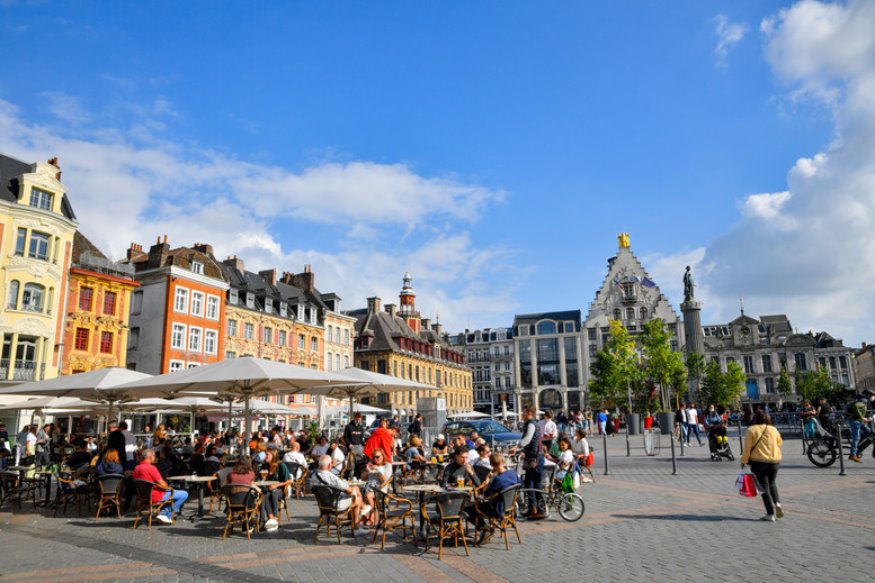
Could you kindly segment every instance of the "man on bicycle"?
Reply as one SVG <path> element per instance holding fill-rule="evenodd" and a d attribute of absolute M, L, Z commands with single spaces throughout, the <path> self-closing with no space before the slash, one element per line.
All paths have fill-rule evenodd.
<path fill-rule="evenodd" d="M 848 423 L 851 431 L 851 439 L 849 460 L 859 463 L 863 463 L 859 455 L 858 446 L 860 442 L 861 435 L 865 437 L 871 432 L 868 426 L 867 410 L 870 400 L 875 400 L 875 393 L 868 389 L 862 394 L 857 394 L 853 402 L 850 403 L 847 408 Z"/>

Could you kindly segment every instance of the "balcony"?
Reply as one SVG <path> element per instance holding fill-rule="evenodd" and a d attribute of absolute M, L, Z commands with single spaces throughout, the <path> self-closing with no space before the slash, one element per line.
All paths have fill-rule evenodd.
<path fill-rule="evenodd" d="M 45 377 L 45 364 L 38 365 L 34 362 L 30 361 L 26 361 L 16 363 L 14 368 L 12 381 L 28 381 L 43 380 Z M 8 379 L 8 375 L 10 366 L 10 359 L 0 359 L 0 380 Z"/>

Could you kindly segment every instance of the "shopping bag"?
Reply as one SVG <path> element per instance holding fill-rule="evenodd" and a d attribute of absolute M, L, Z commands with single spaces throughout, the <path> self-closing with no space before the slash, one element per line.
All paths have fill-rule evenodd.
<path fill-rule="evenodd" d="M 736 481 L 736 488 L 739 494 L 739 495 L 747 497 L 756 497 L 758 493 L 754 476 L 752 474 L 743 472 L 738 474 Z"/>
<path fill-rule="evenodd" d="M 594 454 L 591 450 L 586 458 L 585 465 L 586 466 L 592 466 L 594 463 Z"/>

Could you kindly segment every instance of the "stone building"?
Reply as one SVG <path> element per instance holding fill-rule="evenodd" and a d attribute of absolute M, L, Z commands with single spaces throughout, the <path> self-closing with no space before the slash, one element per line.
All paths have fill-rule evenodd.
<path fill-rule="evenodd" d="M 502 402 L 506 411 L 514 412 L 516 404 L 515 392 L 513 328 L 487 328 L 482 330 L 467 331 L 449 337 L 450 344 L 465 352 L 467 362 L 472 371 L 474 394 L 474 409 L 479 412 L 491 415 L 498 415 L 503 411 Z"/>
<path fill-rule="evenodd" d="M 866 389 L 875 390 L 875 345 L 863 343 L 862 347 L 854 351 L 854 373 L 856 381 L 856 386 L 858 390 Z"/>

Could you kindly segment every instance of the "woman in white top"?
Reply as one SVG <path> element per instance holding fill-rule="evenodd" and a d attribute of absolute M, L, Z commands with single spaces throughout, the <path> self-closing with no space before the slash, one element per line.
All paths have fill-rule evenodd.
<path fill-rule="evenodd" d="M 387 457 L 382 448 L 376 448 L 372 453 L 373 462 L 367 464 L 364 477 L 366 481 L 364 497 L 365 501 L 365 506 L 362 513 L 366 524 L 372 524 L 374 519 L 375 496 L 374 491 L 379 490 L 384 493 L 388 491 L 388 486 L 392 479 L 393 471 L 393 466 L 387 462 Z"/>

